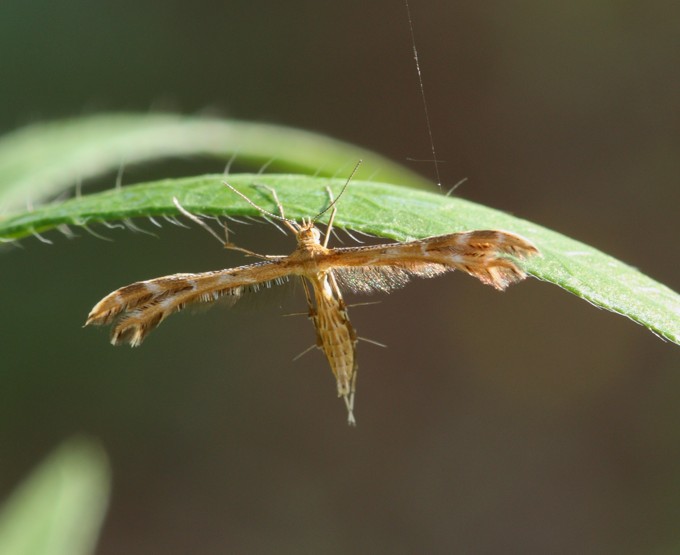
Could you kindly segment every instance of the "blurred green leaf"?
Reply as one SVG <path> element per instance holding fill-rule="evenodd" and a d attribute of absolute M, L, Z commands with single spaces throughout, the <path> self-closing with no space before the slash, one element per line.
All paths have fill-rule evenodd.
<path fill-rule="evenodd" d="M 532 276 L 557 285 L 597 306 L 628 317 L 668 340 L 680 344 L 680 296 L 631 267 L 589 246 L 532 223 L 474 203 L 434 193 L 394 185 L 356 180 L 352 182 L 339 204 L 336 226 L 398 240 L 423 237 L 473 229 L 502 229 L 519 233 L 535 243 L 543 255 L 524 261 L 523 265 Z M 90 226 L 99 222 L 112 222 L 141 217 L 175 216 L 179 214 L 171 199 L 176 196 L 184 208 L 195 214 L 219 216 L 259 216 L 258 211 L 223 185 L 224 175 L 215 175 L 161 181 L 122 188 L 46 206 L 10 217 L 0 222 L 0 238 L 8 239 L 24 237 L 60 226 Z M 276 190 L 290 218 L 316 215 L 326 204 L 328 197 L 326 187 L 331 186 L 337 195 L 345 180 L 293 175 L 264 175 L 242 174 L 229 176 L 229 183 L 242 191 L 263 208 L 275 210 L 270 194 L 257 185 L 268 185 Z"/>
<path fill-rule="evenodd" d="M 334 175 L 342 168 L 347 175 L 359 159 L 365 160 L 355 177 L 376 177 L 385 181 L 422 187 L 432 186 L 427 180 L 375 153 L 319 134 L 280 126 L 204 117 L 195 117 L 167 114 L 105 114 L 37 124 L 20 129 L 0 139 L 0 206 L 4 211 L 19 210 L 68 189 L 73 189 L 77 182 L 126 165 L 168 157 L 201 155 L 227 160 L 235 156 L 238 160 L 260 164 L 271 162 L 270 166 L 281 170 L 325 176 Z"/>
<path fill-rule="evenodd" d="M 100 447 L 89 441 L 79 439 L 66 442 L 47 458 L 13 493 L 0 509 L 0 553 L 10 555 L 86 555 L 93 552 L 107 504 L 110 478 L 107 459 Z"/>

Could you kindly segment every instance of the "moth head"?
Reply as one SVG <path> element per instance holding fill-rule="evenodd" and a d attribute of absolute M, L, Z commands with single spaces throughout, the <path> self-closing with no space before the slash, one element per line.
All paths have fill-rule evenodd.
<path fill-rule="evenodd" d="M 319 229 L 315 227 L 312 220 L 305 220 L 299 225 L 299 229 L 296 234 L 298 245 L 319 245 L 321 242 L 321 233 Z"/>

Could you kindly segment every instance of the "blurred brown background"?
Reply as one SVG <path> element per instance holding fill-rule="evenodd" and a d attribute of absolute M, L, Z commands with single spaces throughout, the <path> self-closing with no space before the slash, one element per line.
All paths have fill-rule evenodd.
<path fill-rule="evenodd" d="M 268 298 L 250 308 L 173 317 L 139 349 L 112 348 L 103 332 L 80 328 L 89 309 L 104 293 L 133 281 L 181 271 L 199 271 L 241 264 L 239 256 L 223 252 L 204 231 L 164 228 L 159 239 L 118 231 L 112 244 L 88 236 L 47 246 L 29 239 L 1 260 L 0 493 L 4 495 L 60 440 L 81 431 L 101 439 L 113 461 L 114 491 L 98 554 L 263 553 L 676 553 L 680 548 L 680 350 L 623 318 L 600 310 L 554 287 L 531 280 L 501 295 L 460 274 L 416 283 L 373 306 L 353 309 L 352 319 L 360 334 L 389 344 L 387 351 L 361 343 L 356 429 L 349 429 L 326 361 L 318 351 L 291 362 L 314 338 L 306 319 L 283 319 L 282 311 L 304 309 L 301 295 Z M 680 3 L 667 1 L 479 2 L 412 0 L 414 23 L 435 139 L 445 185 L 467 178 L 458 195 L 528 218 L 609 252 L 677 290 L 680 286 L 677 257 L 680 156 L 680 31 Z M 8 1 L 0 3 L 0 129 L 6 132 L 24 123 L 105 110 L 175 109 L 189 114 L 211 109 L 232 117 L 303 127 L 369 147 L 431 176 L 431 165 L 405 161 L 430 155 L 404 5 L 399 0 L 324 2 Z M 223 170 L 213 161 L 192 160 L 125 170 L 124 181 Z M 237 229 L 241 245 L 263 252 L 284 252 L 292 243 L 265 225 Z M 98 186 L 111 186 L 116 176 L 106 176 Z"/>

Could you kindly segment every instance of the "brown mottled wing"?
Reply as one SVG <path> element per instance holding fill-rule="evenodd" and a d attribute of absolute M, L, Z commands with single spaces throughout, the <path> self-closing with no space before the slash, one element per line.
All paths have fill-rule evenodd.
<path fill-rule="evenodd" d="M 110 336 L 113 345 L 128 343 L 132 346 L 136 346 L 169 315 L 193 303 L 210 303 L 222 298 L 232 303 L 237 301 L 245 292 L 272 283 L 280 283 L 286 280 L 289 273 L 287 268 L 275 261 L 268 261 L 230 269 L 194 274 L 189 273 L 177 274 L 134 283 L 114 291 L 105 297 L 91 310 L 85 325 L 102 325 L 115 323 Z"/>
<path fill-rule="evenodd" d="M 389 291 L 405 285 L 411 277 L 432 277 L 452 270 L 461 270 L 500 290 L 525 278 L 526 274 L 508 255 L 520 258 L 538 254 L 537 248 L 527 240 L 513 233 L 493 230 L 480 230 L 432 237 L 415 241 L 360 247 L 334 249 L 318 263 L 322 269 L 332 269 L 340 284 L 355 292 Z"/>

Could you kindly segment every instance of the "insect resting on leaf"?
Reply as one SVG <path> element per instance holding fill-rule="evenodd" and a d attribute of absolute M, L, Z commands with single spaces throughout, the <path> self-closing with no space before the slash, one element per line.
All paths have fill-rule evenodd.
<path fill-rule="evenodd" d="M 344 400 L 348 413 L 348 423 L 355 426 L 354 403 L 357 373 L 356 349 L 358 337 L 349 320 L 347 309 L 341 292 L 343 288 L 359 293 L 386 292 L 404 286 L 411 277 L 429 278 L 458 269 L 499 290 L 525 278 L 526 274 L 508 255 L 521 258 L 539 253 L 536 247 L 527 240 L 513 233 L 496 230 L 479 230 L 449 234 L 404 242 L 343 248 L 329 248 L 328 244 L 337 210 L 336 203 L 347 187 L 356 169 L 334 200 L 329 188 L 329 204 L 313 218 L 303 218 L 300 222 L 287 218 L 275 190 L 269 189 L 279 213 L 274 214 L 258 206 L 242 193 L 224 183 L 264 215 L 280 221 L 295 234 L 297 246 L 290 255 L 261 255 L 224 241 L 225 247 L 263 259 L 259 262 L 234 268 L 201 273 L 181 273 L 134 283 L 112 292 L 95 305 L 88 317 L 86 325 L 113 324 L 110 343 L 117 345 L 127 343 L 135 347 L 169 315 L 193 303 L 210 303 L 222 298 L 234 303 L 245 293 L 261 286 L 281 283 L 297 275 L 303 283 L 309 314 L 316 333 L 316 345 L 326 356 L 336 380 L 338 396 Z M 205 222 L 183 209 L 175 198 L 175 203 L 180 212 L 217 235 Z M 330 215 L 324 236 L 314 224 L 330 209 Z"/>

